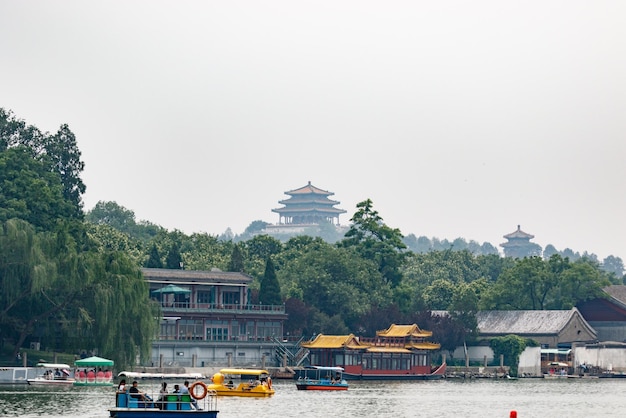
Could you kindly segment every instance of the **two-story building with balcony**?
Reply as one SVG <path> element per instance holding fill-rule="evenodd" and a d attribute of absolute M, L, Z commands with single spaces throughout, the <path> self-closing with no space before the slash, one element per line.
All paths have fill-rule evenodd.
<path fill-rule="evenodd" d="M 160 304 L 163 316 L 159 319 L 160 325 L 159 334 L 152 344 L 152 367 L 194 367 L 255 365 L 265 367 L 279 365 L 280 359 L 275 355 L 283 337 L 283 324 L 287 318 L 284 305 L 250 304 L 250 284 L 254 278 L 246 274 L 237 272 L 224 272 L 220 270 L 202 271 L 145 268 L 141 270 L 149 285 L 151 297 Z"/>

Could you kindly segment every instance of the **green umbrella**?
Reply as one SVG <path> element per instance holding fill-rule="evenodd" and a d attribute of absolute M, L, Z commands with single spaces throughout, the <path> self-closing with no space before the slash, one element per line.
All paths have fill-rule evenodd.
<path fill-rule="evenodd" d="M 83 359 L 78 360 L 74 361 L 76 366 L 113 366 L 115 361 L 107 359 L 95 356 L 94 356 Z"/>
<path fill-rule="evenodd" d="M 187 289 L 171 284 L 162 288 L 152 291 L 153 294 L 187 294 L 191 293 L 191 290 Z"/>

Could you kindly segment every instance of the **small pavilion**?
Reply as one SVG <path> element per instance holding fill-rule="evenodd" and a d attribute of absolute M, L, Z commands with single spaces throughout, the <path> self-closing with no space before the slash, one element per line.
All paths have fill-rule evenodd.
<path fill-rule="evenodd" d="M 287 199 L 279 201 L 284 207 L 273 209 L 271 211 L 279 214 L 279 225 L 318 225 L 324 223 L 330 223 L 335 225 L 339 225 L 339 216 L 347 211 L 336 207 L 340 202 L 329 199 L 334 193 L 316 187 L 309 181 L 307 185 L 297 189 L 285 192 L 285 194 L 291 196 Z"/>
<path fill-rule="evenodd" d="M 541 255 L 541 246 L 535 243 L 529 241 L 534 238 L 534 235 L 526 233 L 520 229 L 520 225 L 518 225 L 517 230 L 509 234 L 502 236 L 508 241 L 499 245 L 504 249 L 505 257 L 521 258 Z"/>

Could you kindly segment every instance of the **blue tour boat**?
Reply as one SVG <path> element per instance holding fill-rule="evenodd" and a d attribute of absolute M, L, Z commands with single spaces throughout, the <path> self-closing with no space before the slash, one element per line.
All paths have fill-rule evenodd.
<path fill-rule="evenodd" d="M 122 392 L 116 392 L 116 406 L 109 409 L 111 418 L 177 418 L 184 417 L 217 418 L 217 392 L 208 390 L 199 393 L 191 392 L 188 394 L 179 394 L 173 393 L 165 395 L 163 398 L 159 398 L 159 394 L 150 397 L 154 401 L 144 402 L 130 396 L 127 390 Z M 198 407 L 197 409 L 191 404 L 195 403 Z"/>

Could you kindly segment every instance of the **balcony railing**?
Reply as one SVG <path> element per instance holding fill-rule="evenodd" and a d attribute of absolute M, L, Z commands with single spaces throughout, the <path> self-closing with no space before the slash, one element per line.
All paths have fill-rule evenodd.
<path fill-rule="evenodd" d="M 163 312 L 173 311 L 182 312 L 180 311 L 191 312 L 212 312 L 217 313 L 221 312 L 228 313 L 248 313 L 281 314 L 285 314 L 285 305 L 264 305 L 260 304 L 256 305 L 230 304 L 217 304 L 205 303 L 183 302 L 164 302 L 160 304 Z"/>

